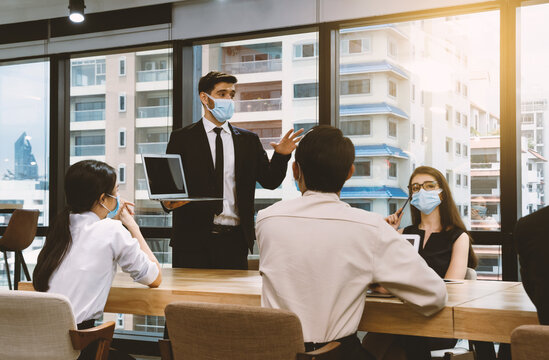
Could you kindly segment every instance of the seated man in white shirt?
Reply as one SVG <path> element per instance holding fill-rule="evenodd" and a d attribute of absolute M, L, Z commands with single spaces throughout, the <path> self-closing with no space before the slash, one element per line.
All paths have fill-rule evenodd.
<path fill-rule="evenodd" d="M 342 359 L 375 359 L 372 355 L 362 348 L 356 333 L 364 309 L 367 286 L 372 283 L 379 283 L 423 315 L 428 316 L 437 312 L 445 305 L 447 297 L 445 283 L 425 262 L 408 242 L 402 238 L 380 215 L 352 207 L 338 198 L 345 181 L 351 177 L 354 171 L 354 147 L 350 139 L 344 137 L 340 130 L 329 126 L 317 126 L 307 133 L 298 145 L 293 166 L 293 173 L 303 196 L 292 200 L 281 201 L 259 212 L 257 219 L 256 230 L 260 254 L 260 271 L 263 280 L 262 297 L 262 306 L 289 310 L 297 314 L 302 324 L 306 351 L 311 351 L 319 348 L 331 341 L 341 341 Z"/>

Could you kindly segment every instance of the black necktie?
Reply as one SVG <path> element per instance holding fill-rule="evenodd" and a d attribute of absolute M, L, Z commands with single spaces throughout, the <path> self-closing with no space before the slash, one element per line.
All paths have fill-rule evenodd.
<path fill-rule="evenodd" d="M 223 174 L 224 170 L 223 149 L 223 143 L 221 135 L 222 128 L 217 127 L 213 129 L 216 134 L 216 146 L 215 173 L 215 179 L 216 197 L 223 197 Z M 223 211 L 223 200 L 219 201 L 215 201 L 215 214 L 218 215 Z"/>

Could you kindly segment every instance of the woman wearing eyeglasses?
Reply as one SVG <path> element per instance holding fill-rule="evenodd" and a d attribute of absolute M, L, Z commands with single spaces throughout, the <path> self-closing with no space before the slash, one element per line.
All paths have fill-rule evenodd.
<path fill-rule="evenodd" d="M 419 253 L 433 270 L 441 277 L 447 279 L 464 279 L 468 267 L 473 268 L 477 267 L 477 260 L 472 247 L 472 240 L 461 218 L 454 201 L 448 184 L 444 176 L 436 169 L 426 166 L 422 166 L 415 169 L 411 176 L 408 187 L 412 197 L 411 204 L 411 211 L 412 225 L 400 230 L 403 234 L 418 234 L 420 238 L 420 246 Z M 403 211 L 400 210 L 386 218 L 387 222 L 398 230 Z"/>
<path fill-rule="evenodd" d="M 411 212 L 412 224 L 403 229 L 399 229 L 403 211 L 402 207 L 396 213 L 387 217 L 386 221 L 398 231 L 405 234 L 416 234 L 420 236 L 420 242 L 419 253 L 430 267 L 442 278 L 464 280 L 468 266 L 474 269 L 477 265 L 477 260 L 472 247 L 472 240 L 461 218 L 454 201 L 448 184 L 444 176 L 436 169 L 426 166 L 422 166 L 415 169 L 410 178 L 408 187 L 411 197 Z M 364 342 L 364 346 L 379 359 L 403 359 L 416 360 L 431 359 L 430 351 L 455 347 L 457 340 L 452 339 L 443 339 L 408 336 L 398 336 L 394 339 L 391 335 L 369 333 Z M 377 287 L 376 291 L 384 292 L 383 288 Z"/>

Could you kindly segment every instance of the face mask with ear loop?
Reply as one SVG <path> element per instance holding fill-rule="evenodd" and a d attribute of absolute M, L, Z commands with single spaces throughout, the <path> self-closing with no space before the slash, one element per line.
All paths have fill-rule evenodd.
<path fill-rule="evenodd" d="M 210 99 L 214 101 L 214 107 L 212 110 L 207 104 L 206 106 L 212 114 L 219 122 L 223 123 L 233 117 L 234 111 L 234 101 L 231 99 L 217 99 L 212 97 L 206 93 L 205 93 Z"/>
<path fill-rule="evenodd" d="M 441 204 L 441 200 L 439 195 L 442 191 L 442 189 L 438 189 L 429 191 L 423 190 L 425 189 L 420 189 L 420 192 L 414 193 L 412 197 L 411 204 L 423 213 L 427 215 L 431 213 L 435 208 Z"/>
<path fill-rule="evenodd" d="M 116 199 L 116 206 L 112 211 L 110 210 L 102 203 L 100 205 L 110 212 L 107 215 L 108 218 L 112 218 L 116 216 L 118 212 L 120 203 L 120 199 L 119 196 L 116 196 L 116 197 L 110 194 L 106 194 L 106 195 L 115 199 Z"/>

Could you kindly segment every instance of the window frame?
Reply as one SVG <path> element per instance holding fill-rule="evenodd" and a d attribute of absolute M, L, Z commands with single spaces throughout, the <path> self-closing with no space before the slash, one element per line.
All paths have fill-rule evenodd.
<path fill-rule="evenodd" d="M 119 128 L 117 134 L 117 142 L 118 148 L 126 148 L 127 146 L 127 132 L 126 128 L 122 128 Z"/>
<path fill-rule="evenodd" d="M 388 77 L 387 82 L 387 95 L 392 98 L 395 99 L 397 99 L 398 95 L 398 81 L 395 79 L 391 77 Z M 391 93 L 391 84 L 394 84 L 394 95 L 392 94 Z"/>
<path fill-rule="evenodd" d="M 372 158 L 362 157 L 357 157 L 354 162 L 355 168 L 355 175 L 354 173 L 353 177 L 368 179 L 366 178 L 372 178 L 373 174 L 373 160 Z M 357 168 L 357 164 L 359 163 L 368 163 L 369 165 L 369 175 L 358 175 L 356 170 Z"/>
<path fill-rule="evenodd" d="M 127 65 L 126 56 L 120 56 L 118 60 L 118 73 L 119 77 L 127 76 L 126 75 L 127 72 L 126 67 Z M 123 72 L 122 70 L 123 68 Z"/>
<path fill-rule="evenodd" d="M 127 106 L 127 100 L 126 93 L 124 92 L 122 92 L 118 94 L 118 112 L 126 112 Z"/>
<path fill-rule="evenodd" d="M 388 165 L 389 165 L 387 169 L 387 178 L 391 180 L 397 179 L 398 177 L 398 163 L 397 161 L 388 159 Z M 394 168 L 395 175 L 393 177 L 391 174 L 391 169 Z M 394 167 L 391 165 L 394 164 Z"/>
<path fill-rule="evenodd" d="M 394 139 L 398 139 L 398 120 L 391 117 L 388 117 L 387 120 L 387 137 Z M 395 130 L 394 135 L 391 135 L 391 125 L 394 125 Z"/>
<path fill-rule="evenodd" d="M 118 166 L 118 183 L 121 184 L 126 184 L 126 179 L 127 175 L 126 170 L 126 164 L 122 163 L 121 162 Z M 124 174 L 124 176 L 120 175 L 123 174 Z"/>

